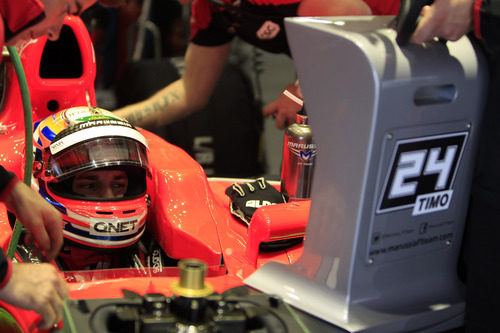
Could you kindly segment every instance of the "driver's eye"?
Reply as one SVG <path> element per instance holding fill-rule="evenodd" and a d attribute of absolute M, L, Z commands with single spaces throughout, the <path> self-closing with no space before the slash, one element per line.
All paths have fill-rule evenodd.
<path fill-rule="evenodd" d="M 95 189 L 96 188 L 96 184 L 94 183 L 82 183 L 77 185 L 77 188 L 89 190 L 91 189 Z"/>
<path fill-rule="evenodd" d="M 77 194 L 88 196 L 89 195 L 93 195 L 99 191 L 99 187 L 98 183 L 94 182 L 77 182 L 75 185 L 73 191 Z"/>

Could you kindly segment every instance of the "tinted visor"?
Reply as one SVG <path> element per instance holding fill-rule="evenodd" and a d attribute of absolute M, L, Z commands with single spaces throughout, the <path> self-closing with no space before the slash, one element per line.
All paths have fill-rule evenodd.
<path fill-rule="evenodd" d="M 47 169 L 50 170 L 50 178 L 54 177 L 58 181 L 62 180 L 84 171 L 105 167 L 120 166 L 136 166 L 141 167 L 148 171 L 149 176 L 149 165 L 145 146 L 134 140 L 122 137 L 108 137 L 95 139 L 75 145 L 70 148 L 50 157 L 48 163 Z"/>

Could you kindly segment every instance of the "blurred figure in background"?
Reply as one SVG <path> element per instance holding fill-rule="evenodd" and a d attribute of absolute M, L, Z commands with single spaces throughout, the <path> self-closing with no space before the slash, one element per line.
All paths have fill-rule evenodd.
<path fill-rule="evenodd" d="M 240 1 L 195 0 L 192 4 L 190 41 L 185 56 L 185 71 L 179 79 L 165 87 L 146 100 L 115 110 L 119 116 L 127 119 L 135 125 L 143 127 L 156 127 L 172 123 L 200 109 L 208 102 L 230 52 L 231 42 L 235 36 L 261 49 L 274 53 L 290 54 L 284 29 L 284 18 L 292 16 L 324 16 L 345 15 L 396 14 L 399 8 L 399 0 L 381 1 L 344 0 L 340 1 L 320 0 L 274 0 L 270 1 L 250 0 Z M 299 84 L 295 82 L 286 87 L 283 94 L 274 102 L 264 108 L 263 115 L 275 117 L 275 126 L 282 129 L 296 120 L 296 113 L 303 107 L 296 101 L 301 99 Z M 184 5 L 190 4 L 192 0 L 179 0 Z"/>

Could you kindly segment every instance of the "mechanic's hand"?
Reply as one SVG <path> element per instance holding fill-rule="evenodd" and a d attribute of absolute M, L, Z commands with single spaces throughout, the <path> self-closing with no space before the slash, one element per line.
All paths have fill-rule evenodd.
<path fill-rule="evenodd" d="M 472 22 L 474 0 L 435 0 L 431 5 L 423 7 L 421 13 L 422 17 L 410 41 L 418 44 L 437 37 L 452 41 L 456 41 L 472 29 Z"/>
<path fill-rule="evenodd" d="M 53 265 L 45 263 L 40 264 L 22 263 L 12 263 L 12 274 L 8 282 L 0 291 L 0 299 L 8 303 L 21 308 L 29 310 L 33 310 L 42 316 L 43 320 L 39 325 L 39 329 L 47 329 L 52 327 L 62 320 L 63 316 L 63 300 L 69 296 L 69 290 L 64 280 Z"/>
<path fill-rule="evenodd" d="M 29 229 L 28 239 L 33 238 L 38 249 L 41 250 L 44 260 L 49 261 L 53 259 L 57 254 L 61 247 L 63 242 L 63 236 L 62 229 L 63 223 L 61 214 L 51 205 L 46 201 L 36 192 L 19 180 L 4 201 L 7 206 L 17 217 L 25 228 Z"/>
<path fill-rule="evenodd" d="M 263 112 L 263 117 L 273 116 L 275 119 L 275 126 L 280 129 L 283 129 L 290 125 L 296 122 L 296 118 L 297 112 L 301 110 L 303 106 L 299 101 L 302 101 L 300 91 L 295 84 L 289 84 L 280 96 L 273 102 L 264 107 Z"/>
<path fill-rule="evenodd" d="M 259 207 L 281 203 L 285 203 L 287 201 L 281 192 L 280 192 L 271 185 L 261 176 L 254 181 L 240 184 L 236 183 L 227 188 L 225 192 L 231 199 L 230 208 L 231 213 L 236 216 L 248 225 L 249 225 L 252 217 L 255 212 Z"/>

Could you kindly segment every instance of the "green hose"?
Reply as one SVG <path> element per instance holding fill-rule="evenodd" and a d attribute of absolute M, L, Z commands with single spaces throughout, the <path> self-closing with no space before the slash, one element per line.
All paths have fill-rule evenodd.
<path fill-rule="evenodd" d="M 32 114 L 32 110 L 27 82 L 24 70 L 19 56 L 15 47 L 12 46 L 7 48 L 9 52 L 10 58 L 13 63 L 21 92 L 24 114 L 25 136 L 25 154 L 24 177 L 24 183 L 29 186 L 31 186 L 32 167 L 33 159 L 33 149 Z M 21 223 L 16 219 L 12 234 L 7 251 L 7 255 L 9 258 L 13 258 L 23 227 Z"/>

